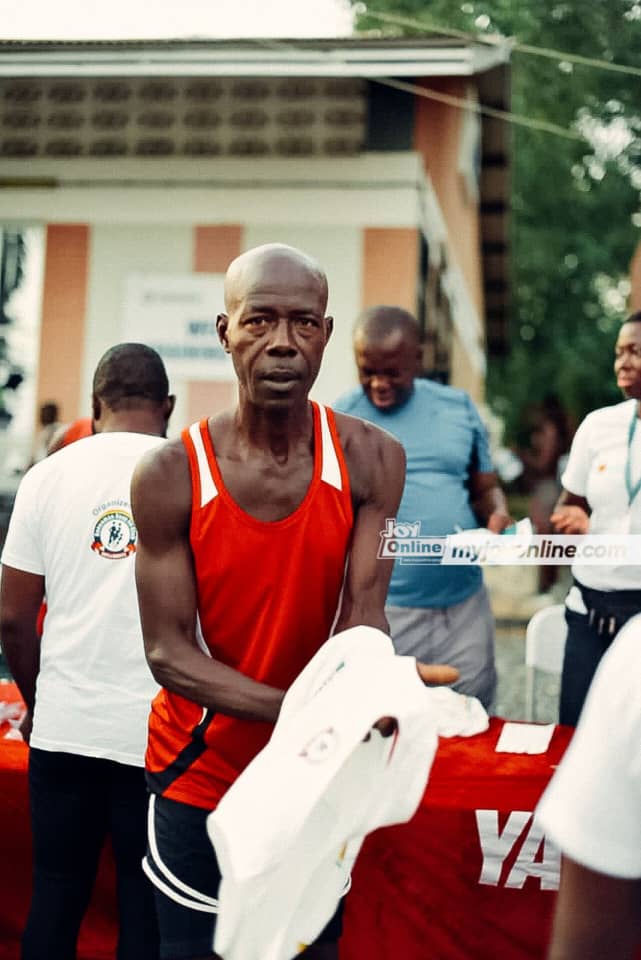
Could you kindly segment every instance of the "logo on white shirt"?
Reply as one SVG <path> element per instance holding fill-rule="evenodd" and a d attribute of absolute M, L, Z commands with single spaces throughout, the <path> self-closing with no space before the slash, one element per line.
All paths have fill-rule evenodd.
<path fill-rule="evenodd" d="M 322 763 L 328 760 L 333 754 L 338 746 L 339 741 L 338 734 L 332 726 L 319 732 L 304 746 L 299 755 L 313 764 Z"/>
<path fill-rule="evenodd" d="M 108 510 L 100 515 L 95 525 L 91 549 L 104 558 L 112 560 L 125 558 L 135 552 L 137 536 L 137 531 L 132 516 L 124 510 Z"/>

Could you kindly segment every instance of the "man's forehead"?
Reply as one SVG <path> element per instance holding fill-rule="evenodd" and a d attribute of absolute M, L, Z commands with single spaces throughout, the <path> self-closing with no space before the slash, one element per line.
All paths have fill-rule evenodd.
<path fill-rule="evenodd" d="M 617 343 L 626 342 L 630 342 L 641 343 L 641 323 L 637 322 L 627 323 L 622 325 L 617 338 Z"/>
<path fill-rule="evenodd" d="M 256 256 L 248 255 L 240 258 L 230 267 L 225 282 L 225 291 L 228 298 L 238 300 L 264 292 L 273 296 L 294 291 L 321 295 L 326 294 L 326 282 L 322 273 L 299 256 L 270 253 Z"/>
<path fill-rule="evenodd" d="M 277 274 L 266 272 L 245 276 L 242 281 L 231 285 L 227 291 L 228 304 L 246 307 L 280 303 L 285 304 L 294 304 L 301 308 L 324 311 L 326 303 L 326 291 L 321 279 L 310 272 L 305 271 Z"/>
<path fill-rule="evenodd" d="M 381 335 L 371 335 L 365 330 L 360 330 L 356 332 L 355 341 L 355 346 L 360 352 L 367 353 L 395 353 L 407 346 L 412 348 L 414 345 L 409 336 L 399 327 Z"/>

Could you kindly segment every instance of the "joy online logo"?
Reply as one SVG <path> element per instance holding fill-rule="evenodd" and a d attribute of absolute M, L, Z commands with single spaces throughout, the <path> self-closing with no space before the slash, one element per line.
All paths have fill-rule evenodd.
<path fill-rule="evenodd" d="M 421 531 L 421 520 L 410 523 L 397 522 L 394 518 L 387 518 L 385 528 L 381 533 L 377 558 L 397 559 L 403 561 L 442 564 L 447 542 L 447 536 L 422 536 Z"/>
<path fill-rule="evenodd" d="M 535 534 L 531 533 L 510 535 L 496 534 L 484 529 L 463 531 L 439 536 L 422 535 L 421 521 L 401 522 L 389 517 L 381 534 L 377 558 L 392 559 L 402 564 L 485 565 L 570 565 L 576 563 L 591 565 L 613 564 L 618 565 L 641 565 L 641 534 L 602 535 L 598 534 L 574 535 Z"/>

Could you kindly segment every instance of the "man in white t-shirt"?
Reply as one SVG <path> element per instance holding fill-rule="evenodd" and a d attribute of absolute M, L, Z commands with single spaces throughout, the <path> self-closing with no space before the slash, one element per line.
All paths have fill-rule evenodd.
<path fill-rule="evenodd" d="M 93 415 L 96 432 L 35 465 L 20 483 L 2 557 L 0 592 L 0 643 L 28 709 L 23 731 L 30 744 L 29 779 L 33 845 L 33 895 L 23 942 L 23 960 L 75 958 L 78 932 L 91 892 L 104 839 L 110 833 L 115 856 L 120 922 L 118 960 L 157 960 L 158 940 L 152 889 L 140 866 L 146 847 L 146 794 L 144 760 L 149 705 L 157 689 L 145 661 L 134 580 L 134 558 L 137 536 L 129 501 L 130 478 L 140 457 L 162 441 L 174 403 L 163 362 L 154 349 L 130 342 L 113 347 L 100 359 L 93 381 Z M 36 634 L 36 618 L 44 592 L 49 605 L 41 641 Z"/>
<path fill-rule="evenodd" d="M 563 852 L 562 869 L 549 960 L 622 960 L 633 956 L 636 947 L 641 945 L 641 682 L 641 615 L 635 616 L 622 628 L 597 670 L 575 734 L 561 764 L 541 800 L 536 815 L 546 834 Z"/>

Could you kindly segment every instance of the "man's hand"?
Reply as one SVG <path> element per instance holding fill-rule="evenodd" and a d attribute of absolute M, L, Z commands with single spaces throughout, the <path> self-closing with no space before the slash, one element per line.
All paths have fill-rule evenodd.
<path fill-rule="evenodd" d="M 416 666 L 420 677 L 423 683 L 431 685 L 448 685 L 456 682 L 459 678 L 459 671 L 452 666 L 440 664 L 427 664 L 417 661 Z"/>
<path fill-rule="evenodd" d="M 554 513 L 549 517 L 556 533 L 571 535 L 574 534 L 587 534 L 589 530 L 589 518 L 586 512 L 582 507 L 575 505 L 566 505 L 557 508 Z"/>
<path fill-rule="evenodd" d="M 448 665 L 439 665 L 425 664 L 416 660 L 417 671 L 423 683 L 431 685 L 448 685 L 455 682 L 459 677 L 459 671 L 455 668 Z M 398 725 L 396 719 L 392 717 L 382 717 L 374 724 L 374 728 L 380 731 L 383 737 L 389 737 L 394 733 Z M 365 739 L 370 739 L 368 735 Z"/>
<path fill-rule="evenodd" d="M 515 521 L 506 512 L 497 510 L 490 514 L 487 521 L 487 528 L 491 533 L 500 534 L 507 528 L 513 525 Z"/>

